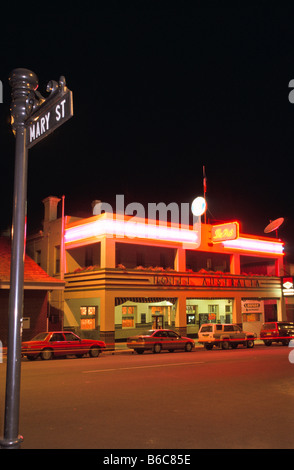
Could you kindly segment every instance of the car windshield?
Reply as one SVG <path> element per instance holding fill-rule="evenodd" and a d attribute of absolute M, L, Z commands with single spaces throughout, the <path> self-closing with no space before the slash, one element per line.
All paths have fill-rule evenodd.
<path fill-rule="evenodd" d="M 212 325 L 205 325 L 207 326 L 202 326 L 201 329 L 201 333 L 206 332 L 212 332 Z"/>
<path fill-rule="evenodd" d="M 275 329 L 275 323 L 265 323 L 263 327 L 264 330 L 271 330 Z"/>
<path fill-rule="evenodd" d="M 46 336 L 47 338 L 48 332 L 42 332 L 44 333 L 40 333 L 31 339 L 31 341 L 41 341 L 45 340 Z"/>
<path fill-rule="evenodd" d="M 145 336 L 149 336 L 153 334 L 155 331 L 156 330 L 147 330 L 143 331 L 141 335 Z"/>

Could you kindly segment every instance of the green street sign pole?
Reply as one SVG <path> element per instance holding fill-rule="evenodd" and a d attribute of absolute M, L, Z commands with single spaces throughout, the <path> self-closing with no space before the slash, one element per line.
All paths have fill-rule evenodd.
<path fill-rule="evenodd" d="M 46 100 L 36 91 L 38 86 L 38 79 L 35 73 L 23 68 L 13 69 L 9 77 L 9 81 L 12 88 L 11 120 L 12 128 L 16 138 L 15 157 L 13 210 L 10 283 L 7 352 L 4 438 L 0 440 L 0 448 L 5 449 L 19 449 L 23 438 L 19 434 L 20 387 L 21 365 L 21 347 L 23 312 L 24 261 L 25 257 L 26 222 L 27 189 L 28 153 L 29 148 L 47 135 L 73 115 L 72 100 L 72 93 L 66 88 L 64 76 L 60 78 L 59 84 L 53 80 L 46 85 L 50 95 Z M 26 136 L 30 131 L 30 137 Z M 49 118 L 52 113 L 51 120 Z"/>

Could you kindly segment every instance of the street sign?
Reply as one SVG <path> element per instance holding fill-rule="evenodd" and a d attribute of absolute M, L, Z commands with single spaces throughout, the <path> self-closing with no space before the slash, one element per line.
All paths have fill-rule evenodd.
<path fill-rule="evenodd" d="M 25 123 L 27 131 L 26 140 L 26 144 L 28 149 L 32 147 L 46 137 L 57 128 L 73 116 L 73 102 L 72 93 L 67 87 L 65 91 L 59 91 L 59 90 L 46 100 L 29 118 Z"/>

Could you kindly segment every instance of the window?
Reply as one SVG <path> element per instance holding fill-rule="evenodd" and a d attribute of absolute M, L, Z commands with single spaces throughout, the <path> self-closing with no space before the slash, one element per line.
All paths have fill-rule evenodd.
<path fill-rule="evenodd" d="M 225 325 L 224 327 L 224 331 L 234 331 L 234 325 Z"/>
<path fill-rule="evenodd" d="M 179 339 L 179 335 L 176 333 L 172 331 L 168 331 L 167 334 L 167 336 L 172 338 Z"/>
<path fill-rule="evenodd" d="M 88 330 L 95 329 L 96 325 L 96 320 L 97 316 L 98 308 L 97 306 L 82 306 L 80 308 L 81 322 L 80 320 L 81 328 L 81 329 Z"/>
<path fill-rule="evenodd" d="M 198 308 L 198 306 L 196 305 L 186 305 L 186 317 L 187 325 L 192 325 L 196 324 L 196 316 Z"/>
<path fill-rule="evenodd" d="M 95 319 L 81 319 L 81 329 L 84 330 L 91 330 L 95 329 Z"/>
<path fill-rule="evenodd" d="M 87 306 L 85 307 L 80 307 L 80 311 L 82 316 L 87 316 L 92 317 L 96 315 L 96 312 L 97 306 Z"/>
<path fill-rule="evenodd" d="M 215 315 L 218 311 L 218 305 L 208 305 L 208 312 L 211 313 L 215 313 Z"/>
<path fill-rule="evenodd" d="M 135 319 L 136 307 L 134 306 L 123 306 L 122 309 L 122 328 L 133 328 L 135 325 Z"/>
<path fill-rule="evenodd" d="M 216 322 L 219 306 L 217 305 L 211 304 L 213 305 L 208 305 L 208 320 L 214 322 Z"/>
<path fill-rule="evenodd" d="M 205 325 L 207 326 L 202 326 L 201 329 L 202 334 L 204 332 L 212 332 L 212 326 L 210 325 Z"/>
<path fill-rule="evenodd" d="M 60 272 L 60 247 L 59 245 L 54 247 L 54 260 L 55 264 L 54 269 L 54 274 L 59 274 Z"/>
<path fill-rule="evenodd" d="M 196 315 L 194 314 L 187 314 L 187 325 L 194 325 L 196 322 Z"/>
<path fill-rule="evenodd" d="M 70 332 L 65 332 L 64 334 L 66 341 L 79 341 L 79 338 L 74 334 Z"/>
<path fill-rule="evenodd" d="M 64 337 L 62 333 L 53 333 L 50 339 L 50 342 L 60 341 L 64 341 Z"/>
<path fill-rule="evenodd" d="M 263 325 L 263 329 L 268 330 L 272 330 L 276 328 L 276 327 L 275 323 L 266 323 Z"/>
<path fill-rule="evenodd" d="M 167 337 L 167 332 L 163 331 L 159 331 L 158 333 L 157 331 L 154 335 L 154 337 Z"/>
<path fill-rule="evenodd" d="M 244 313 L 243 316 L 243 322 L 251 322 L 260 321 L 260 313 Z"/>
<path fill-rule="evenodd" d="M 38 265 L 41 266 L 41 250 L 36 250 L 35 255 L 35 260 Z"/>

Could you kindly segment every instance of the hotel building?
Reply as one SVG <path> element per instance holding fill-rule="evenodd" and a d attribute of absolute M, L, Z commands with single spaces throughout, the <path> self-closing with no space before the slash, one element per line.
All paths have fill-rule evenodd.
<path fill-rule="evenodd" d="M 49 197 L 44 200 L 45 212 L 42 231 L 27 238 L 27 252 L 49 275 L 65 281 L 64 298 L 59 303 L 59 327 L 72 330 L 83 336 L 99 337 L 110 344 L 117 340 L 121 340 L 150 328 L 171 328 L 181 333 L 196 336 L 202 322 L 234 322 L 242 324 L 245 329 L 259 333 L 263 321 L 288 319 L 282 295 L 281 278 L 283 271 L 284 245 L 282 241 L 271 236 L 261 237 L 242 233 L 238 221 L 214 225 L 198 223 L 193 227 L 110 213 L 105 213 L 84 218 L 76 218 L 68 216 L 57 217 L 59 198 Z M 58 301 L 52 292 L 51 298 L 55 303 L 54 311 L 56 316 Z"/>

